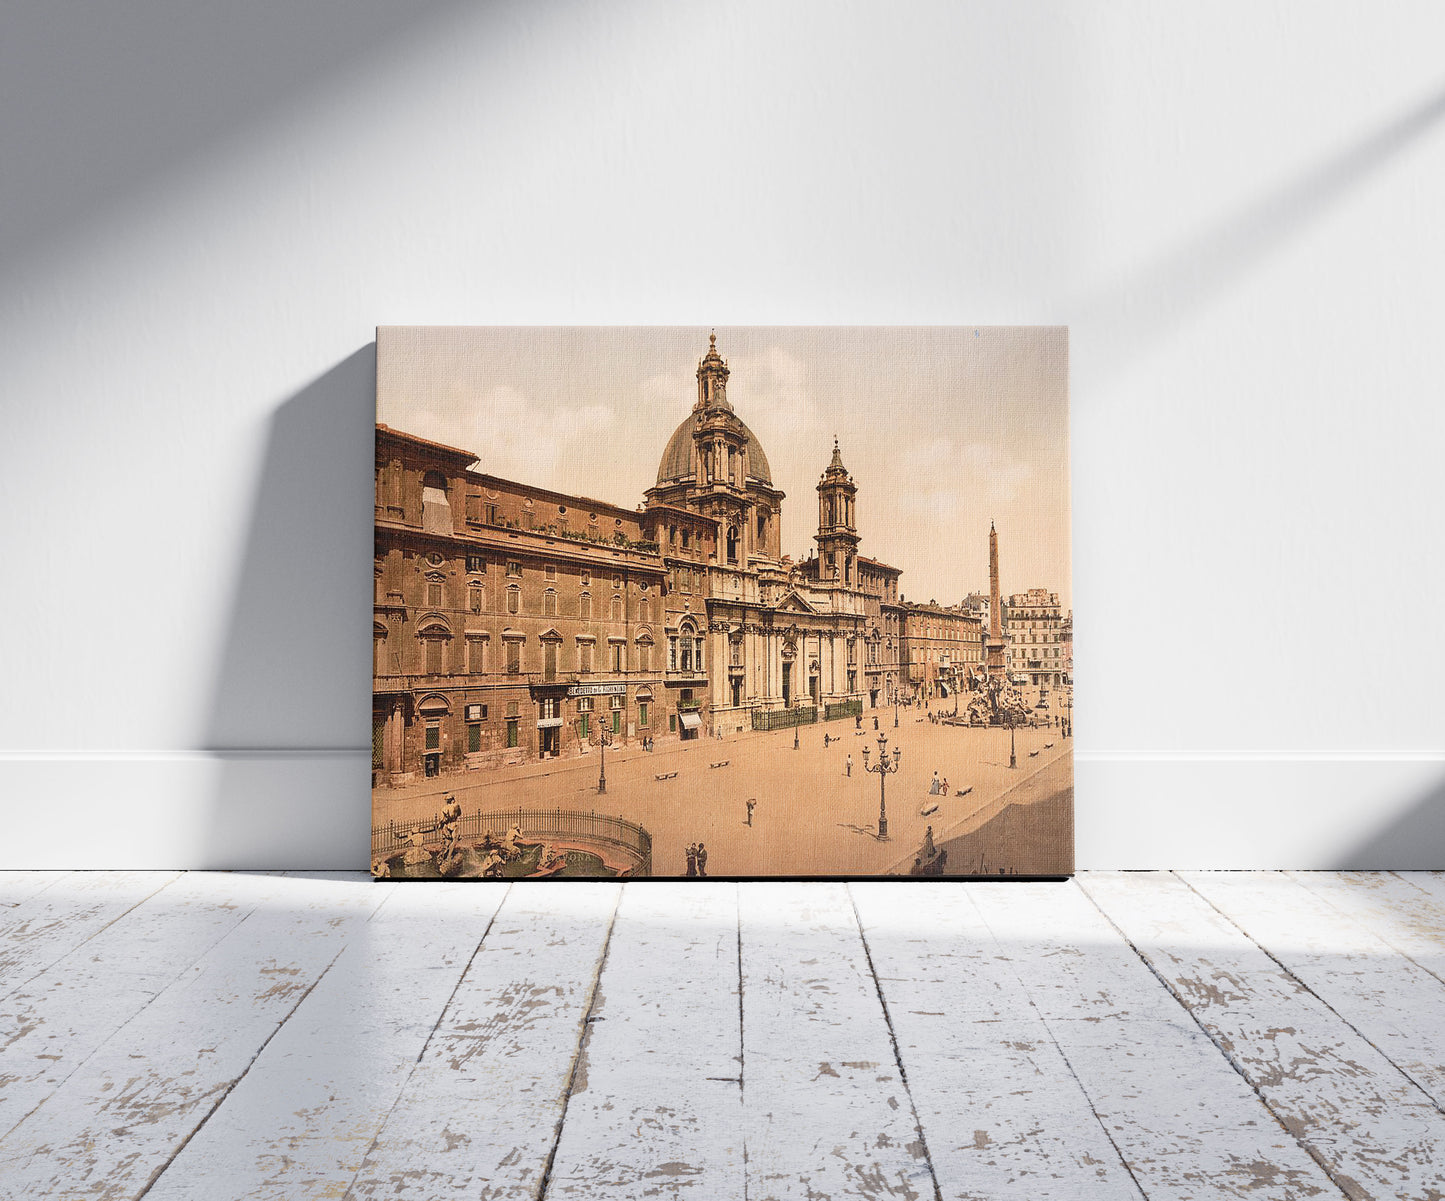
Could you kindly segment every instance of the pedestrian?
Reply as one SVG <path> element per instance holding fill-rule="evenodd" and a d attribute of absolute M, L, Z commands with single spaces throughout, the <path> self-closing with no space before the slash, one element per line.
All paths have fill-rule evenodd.
<path fill-rule="evenodd" d="M 940 788 L 940 780 L 938 771 L 936 769 L 933 773 L 930 788 L 930 795 L 938 795 Z"/>
<path fill-rule="evenodd" d="M 934 842 L 932 825 L 928 825 L 926 831 L 922 850 L 924 858 L 931 859 L 936 855 L 936 848 Z"/>
<path fill-rule="evenodd" d="M 947 777 L 943 777 L 941 785 L 941 789 L 942 795 L 946 796 L 950 795 L 949 790 L 949 785 Z"/>
<path fill-rule="evenodd" d="M 753 816 L 756 805 L 756 800 L 750 797 L 746 803 L 746 823 L 750 828 L 753 824 Z"/>
<path fill-rule="evenodd" d="M 704 878 L 706 875 L 707 852 L 704 844 L 698 842 L 696 854 L 697 875 Z"/>
<path fill-rule="evenodd" d="M 846 760 L 845 775 L 851 778 L 851 771 L 853 763 L 851 753 L 849 753 Z"/>
<path fill-rule="evenodd" d="M 686 851 L 686 859 L 687 863 L 686 874 L 687 877 L 696 877 L 698 874 L 698 849 L 696 844 L 689 844 Z"/>
<path fill-rule="evenodd" d="M 873 720 L 873 728 L 876 732 L 879 728 L 878 717 L 875 715 L 872 720 Z"/>

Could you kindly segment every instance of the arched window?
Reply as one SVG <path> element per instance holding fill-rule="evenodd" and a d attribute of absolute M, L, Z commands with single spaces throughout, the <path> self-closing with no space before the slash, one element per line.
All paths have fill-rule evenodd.
<path fill-rule="evenodd" d="M 738 532 L 736 527 L 730 526 L 727 531 L 726 540 L 726 548 L 727 562 L 735 564 L 738 560 Z"/>

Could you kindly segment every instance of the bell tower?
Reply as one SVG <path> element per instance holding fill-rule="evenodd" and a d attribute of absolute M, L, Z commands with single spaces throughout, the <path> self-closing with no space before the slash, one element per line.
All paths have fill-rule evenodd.
<path fill-rule="evenodd" d="M 832 459 L 817 485 L 819 500 L 818 544 L 820 581 L 825 583 L 831 580 L 848 588 L 856 585 L 856 556 L 859 539 L 856 526 L 855 503 L 857 488 L 842 462 L 838 442 L 835 435 Z"/>

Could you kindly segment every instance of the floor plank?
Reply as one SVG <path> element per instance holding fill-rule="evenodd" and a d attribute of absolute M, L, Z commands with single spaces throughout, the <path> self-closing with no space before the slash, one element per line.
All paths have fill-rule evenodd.
<path fill-rule="evenodd" d="M 1361 924 L 1341 914 L 1323 898 L 1281 873 L 1187 872 L 1179 876 L 1423 1090 L 1439 1108 L 1445 1106 L 1445 984 Z"/>
<path fill-rule="evenodd" d="M 6 1185 L 15 1196 L 83 1196 L 109 1199 L 135 1197 L 156 1176 L 222 1101 L 276 1031 L 330 965 L 348 937 L 394 886 L 364 880 L 285 878 L 250 878 L 270 897 L 90 1057 L 0 1143 L 0 1162 L 6 1163 Z"/>
<path fill-rule="evenodd" d="M 0 1138 L 4 1136 L 49 1096 L 92 1054 L 261 904 L 285 886 L 278 879 L 220 873 L 187 873 L 149 897 L 12 992 L 0 1005 Z"/>
<path fill-rule="evenodd" d="M 628 1201 L 641 1197 L 742 1198 L 744 1194 L 741 1015 L 739 996 L 738 885 L 658 883 L 624 889 L 546 1196 Z"/>
<path fill-rule="evenodd" d="M 69 876 L 80 874 L 58 870 L 0 872 L 0 911 L 14 908 L 30 897 L 54 885 Z"/>
<path fill-rule="evenodd" d="M 179 872 L 98 871 L 67 873 L 65 879 L 25 895 L 12 907 L 0 911 L 0 999 L 65 957 L 148 898 L 181 877 Z"/>
<path fill-rule="evenodd" d="M 1201 1201 L 1221 1197 L 1288 1199 L 1337 1196 L 1333 1182 L 1278 1122 L 1210 1040 L 1076 884 L 999 884 L 969 891 L 1067 1063 L 1144 1194 L 1152 1201 Z"/>
<path fill-rule="evenodd" d="M 1183 880 L 1167 873 L 1142 878 L 1092 873 L 1084 886 L 1165 981 L 1280 1119 L 1331 1175 L 1342 1192 L 1353 1198 L 1429 1197 L 1445 1178 L 1445 1117 L 1412 1081 Z"/>
<path fill-rule="evenodd" d="M 1408 872 L 1288 872 L 1288 877 L 1328 902 L 1333 909 L 1372 931 L 1384 942 L 1445 982 L 1445 899 L 1437 896 L 1438 873 Z"/>
<path fill-rule="evenodd" d="M 421 1054 L 434 1027 L 506 894 L 506 887 L 465 883 L 398 886 L 353 937 L 330 969 L 275 1036 L 215 1114 L 167 1168 L 147 1195 L 147 1201 L 186 1201 L 191 1198 L 289 1201 L 300 1198 L 341 1197 L 362 1166 L 363 1159 Z"/>
<path fill-rule="evenodd" d="M 744 1101 L 749 1201 L 820 1197 L 927 1198 L 936 1193 L 917 1117 L 900 1072 L 888 1026 L 846 887 L 840 884 L 749 884 L 739 887 L 743 991 Z"/>
<path fill-rule="evenodd" d="M 583 1033 L 621 893 L 620 885 L 545 882 L 513 885 L 363 1163 L 347 1197 L 485 1197 L 490 1201 L 538 1197 L 556 1144 Z"/>
<path fill-rule="evenodd" d="M 921 889 L 883 882 L 850 885 L 921 1122 L 942 1197 L 962 1201 L 1088 1201 L 1092 1199 L 1138 1199 L 1141 1195 L 1040 1016 L 1035 1012 L 1012 964 L 1000 956 L 996 942 L 967 894 L 978 886 Z"/>

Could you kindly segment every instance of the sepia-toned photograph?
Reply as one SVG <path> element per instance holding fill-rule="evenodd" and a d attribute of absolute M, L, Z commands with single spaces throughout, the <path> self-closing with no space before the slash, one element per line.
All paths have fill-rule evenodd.
<path fill-rule="evenodd" d="M 1067 329 L 1057 327 L 663 328 L 382 327 L 377 333 L 371 871 L 384 878 L 1059 877 L 1073 872 L 1073 631 L 1070 568 Z"/>

